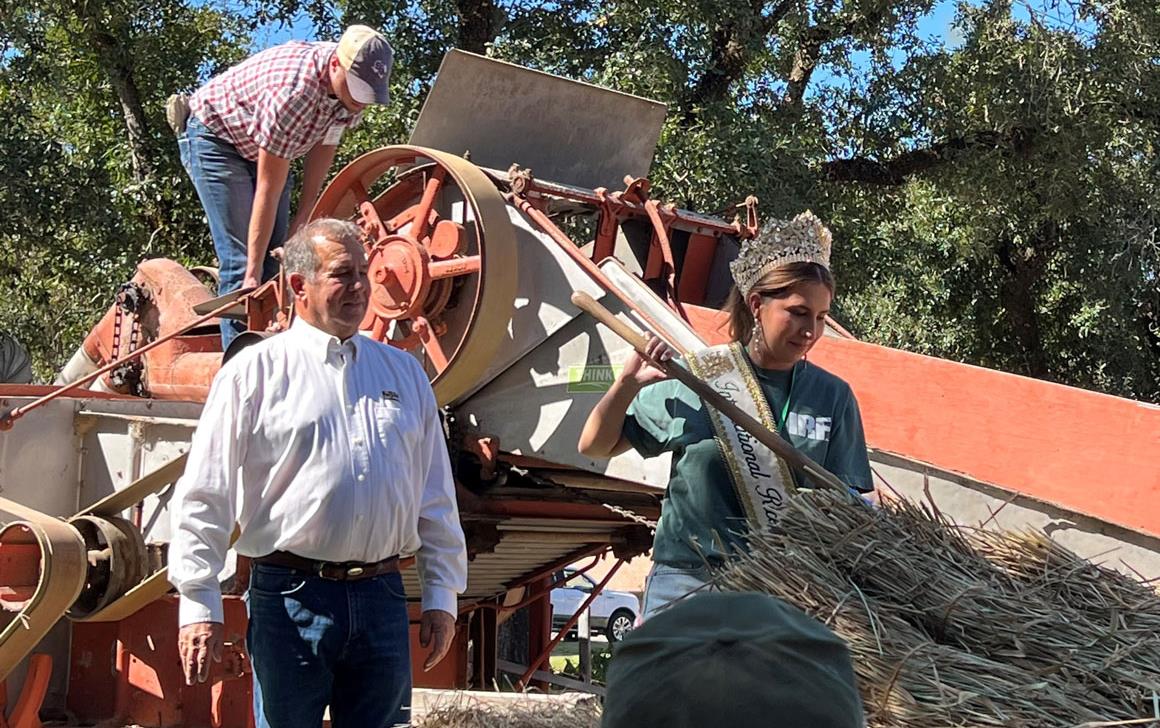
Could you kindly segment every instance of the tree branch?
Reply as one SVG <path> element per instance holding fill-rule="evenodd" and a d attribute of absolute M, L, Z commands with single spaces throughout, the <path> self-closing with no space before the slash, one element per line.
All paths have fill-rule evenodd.
<path fill-rule="evenodd" d="M 754 0 L 751 4 L 752 13 L 749 17 L 729 19 L 713 31 L 707 68 L 686 95 L 682 104 L 686 122 L 692 118 L 694 107 L 723 100 L 727 97 L 730 87 L 742 78 L 746 68 L 753 56 L 754 41 L 760 38 L 764 39 L 774 32 L 780 22 L 794 5 L 795 0 L 782 0 L 767 13 L 763 14 L 764 0 Z"/>
<path fill-rule="evenodd" d="M 457 28 L 457 48 L 479 54 L 485 54 L 488 46 L 497 36 L 499 28 L 499 11 L 493 0 L 456 0 L 458 21 Z"/>
<path fill-rule="evenodd" d="M 817 27 L 812 27 L 807 30 L 794 55 L 794 61 L 787 82 L 787 87 L 784 101 L 787 106 L 794 107 L 800 107 L 807 87 L 815 67 L 823 44 L 832 39 L 832 35 L 824 29 Z"/>
<path fill-rule="evenodd" d="M 1041 322 L 1037 306 L 1038 294 L 1050 252 L 1059 245 L 1059 227 L 1054 221 L 1047 221 L 1038 226 L 1025 246 L 1017 248 L 1011 238 L 1003 238 L 996 250 L 997 257 L 1007 275 L 1000 285 L 999 296 L 1004 308 L 1005 318 L 1011 328 L 1023 359 L 1025 374 L 1041 379 L 1052 379 L 1048 355 L 1043 343 Z"/>
<path fill-rule="evenodd" d="M 137 86 L 133 76 L 130 55 L 118 38 L 106 29 L 104 21 L 90 3 L 83 0 L 74 4 L 74 10 L 85 31 L 85 36 L 100 68 L 108 78 L 120 104 L 128 138 L 130 155 L 135 180 L 141 184 L 153 176 L 153 167 L 148 140 L 148 124 Z"/>
<path fill-rule="evenodd" d="M 1008 150 L 1018 153 L 1025 153 L 1033 144 L 1037 129 L 1033 127 L 1016 127 L 1006 132 L 987 130 L 973 132 L 936 143 L 926 148 L 906 152 L 888 160 L 881 161 L 865 157 L 856 157 L 832 160 L 823 164 L 820 170 L 825 179 L 835 182 L 858 182 L 886 186 L 898 186 L 904 184 L 908 178 L 948 163 L 965 152 L 980 150 Z"/>
<path fill-rule="evenodd" d="M 862 15 L 858 15 L 834 22 L 815 25 L 808 28 L 803 32 L 794 56 L 794 62 L 787 80 L 787 86 L 784 102 L 787 107 L 800 109 L 805 92 L 824 45 L 839 38 L 874 31 L 883 21 L 887 15 L 888 3 L 883 2 L 876 8 Z"/>

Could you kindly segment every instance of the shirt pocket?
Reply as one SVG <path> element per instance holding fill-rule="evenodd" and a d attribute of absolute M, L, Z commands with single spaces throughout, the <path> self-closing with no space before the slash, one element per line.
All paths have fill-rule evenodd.
<path fill-rule="evenodd" d="M 415 416 L 397 402 L 385 401 L 377 401 L 372 404 L 371 413 L 375 434 L 380 443 L 388 446 L 399 445 L 409 445 L 413 443 L 416 437 Z"/>

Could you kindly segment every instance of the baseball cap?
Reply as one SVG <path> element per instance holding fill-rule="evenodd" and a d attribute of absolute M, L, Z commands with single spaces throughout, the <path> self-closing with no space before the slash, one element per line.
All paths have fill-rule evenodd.
<path fill-rule="evenodd" d="M 704 593 L 681 601 L 649 618 L 618 645 L 609 664 L 602 728 L 635 728 L 639 726 L 761 728 L 864 728 L 865 720 L 847 644 L 819 622 L 799 610 L 769 595 L 753 593 Z"/>
<path fill-rule="evenodd" d="M 362 104 L 386 104 L 389 100 L 389 82 L 393 61 L 393 50 L 384 36 L 368 26 L 355 25 L 347 28 L 340 38 L 336 52 L 340 65 L 347 70 L 347 85 L 354 100 Z"/>

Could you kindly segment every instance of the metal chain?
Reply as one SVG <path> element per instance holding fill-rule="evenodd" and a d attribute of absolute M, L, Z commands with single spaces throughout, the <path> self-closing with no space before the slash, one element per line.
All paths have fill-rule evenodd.
<path fill-rule="evenodd" d="M 128 349 L 128 353 L 131 353 L 137 350 L 139 337 L 141 329 L 141 323 L 139 315 L 135 312 L 131 314 L 131 322 L 130 335 Z"/>
<path fill-rule="evenodd" d="M 114 360 L 121 358 L 120 348 L 121 344 L 121 334 L 123 311 L 121 307 L 117 306 L 115 310 L 111 359 Z"/>
<path fill-rule="evenodd" d="M 112 359 L 119 359 L 136 351 L 141 337 L 142 328 L 140 312 L 142 307 L 150 298 L 149 290 L 131 281 L 121 285 L 117 291 L 114 322 Z M 142 377 L 144 366 L 142 359 L 138 358 L 124 363 L 109 373 L 109 384 L 118 391 L 126 390 L 136 396 L 147 396 Z M 127 349 L 122 352 L 122 346 L 124 318 L 126 314 L 130 317 L 130 328 Z"/>

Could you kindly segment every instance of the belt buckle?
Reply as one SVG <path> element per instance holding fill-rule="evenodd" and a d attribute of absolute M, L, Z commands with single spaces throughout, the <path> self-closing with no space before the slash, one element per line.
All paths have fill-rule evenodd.
<path fill-rule="evenodd" d="M 366 573 L 366 568 L 362 565 L 333 564 L 326 562 L 318 562 L 317 571 L 318 576 L 324 579 L 335 581 L 344 581 L 358 578 Z"/>

